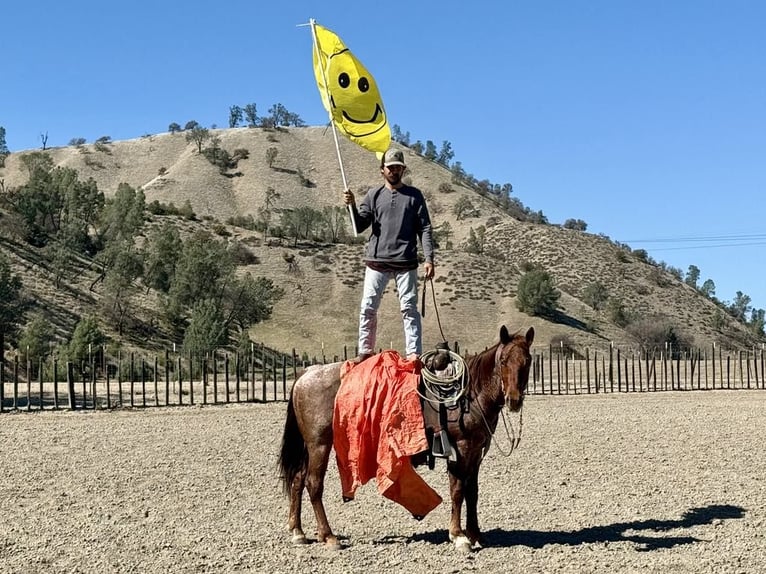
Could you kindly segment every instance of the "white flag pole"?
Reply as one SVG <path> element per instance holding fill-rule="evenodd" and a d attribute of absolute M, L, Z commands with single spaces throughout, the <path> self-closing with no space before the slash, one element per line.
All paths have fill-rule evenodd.
<path fill-rule="evenodd" d="M 344 192 L 348 187 L 341 154 L 339 144 L 336 126 L 330 109 L 331 101 L 328 82 L 327 83 L 326 69 L 322 59 L 322 54 L 316 32 L 315 28 L 316 22 L 312 17 L 310 23 L 312 33 L 314 48 L 322 75 L 325 91 L 325 95 L 327 103 L 328 113 L 334 139 L 337 157 L 341 174 Z M 351 226 L 355 237 L 358 235 L 353 214 L 353 206 L 349 203 L 348 208 L 351 221 Z"/>

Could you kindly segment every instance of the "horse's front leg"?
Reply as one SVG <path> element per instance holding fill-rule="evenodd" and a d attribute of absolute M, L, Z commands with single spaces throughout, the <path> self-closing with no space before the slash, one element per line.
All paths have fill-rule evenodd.
<path fill-rule="evenodd" d="M 306 486 L 316 519 L 318 540 L 325 543 L 329 548 L 340 549 L 340 545 L 336 536 L 331 531 L 322 499 L 324 487 L 324 481 L 332 445 L 331 441 L 330 444 L 317 445 L 309 448 L 309 460 L 306 478 Z"/>
<path fill-rule="evenodd" d="M 449 538 L 455 545 L 456 549 L 462 552 L 471 552 L 472 543 L 463 531 L 461 525 L 461 520 L 462 506 L 464 498 L 465 480 L 450 470 L 450 494 L 452 503 L 449 530 Z"/>
<path fill-rule="evenodd" d="M 465 531 L 468 538 L 472 544 L 481 547 L 481 534 L 478 521 L 478 465 L 477 468 L 466 477 L 463 484 L 463 491 L 465 499 L 466 509 L 466 527 Z"/>

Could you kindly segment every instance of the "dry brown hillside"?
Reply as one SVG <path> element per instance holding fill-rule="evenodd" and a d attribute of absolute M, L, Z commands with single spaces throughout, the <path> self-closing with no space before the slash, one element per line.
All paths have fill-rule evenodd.
<path fill-rule="evenodd" d="M 715 341 L 727 347 L 749 346 L 755 342 L 745 327 L 731 322 L 722 331 L 713 327 L 718 306 L 684 283 L 605 238 L 552 225 L 531 224 L 515 220 L 473 189 L 452 183 L 450 171 L 405 149 L 411 182 L 426 192 L 436 227 L 448 221 L 453 231 L 454 249 L 438 251 L 435 296 L 444 336 L 469 350 L 492 344 L 502 323 L 513 329 L 535 326 L 537 346 L 565 336 L 574 346 L 634 345 L 630 333 L 611 322 L 606 312 L 593 310 L 581 301 L 585 287 L 598 280 L 637 317 L 665 317 L 698 345 L 706 346 Z M 246 149 L 250 156 L 229 173 L 223 175 L 186 141 L 184 133 L 154 135 L 98 146 L 63 147 L 47 150 L 55 164 L 77 169 L 82 180 L 91 176 L 108 197 L 123 182 L 143 189 L 148 203 L 156 200 L 181 206 L 188 200 L 201 221 L 184 225 L 210 227 L 235 215 L 256 215 L 270 186 L 280 195 L 276 208 L 340 206 L 341 178 L 331 131 L 321 127 L 277 129 L 246 128 L 211 130 L 225 150 Z M 362 275 L 362 245 L 328 245 L 263 242 L 259 233 L 231 226 L 231 238 L 244 242 L 258 259 L 241 270 L 269 277 L 284 287 L 285 297 L 277 304 L 272 319 L 252 328 L 253 338 L 276 348 L 329 356 L 342 353 L 344 343 L 353 352 Z M 1 243 L 38 307 L 50 314 L 63 337 L 78 317 L 99 303 L 99 290 L 90 288 L 96 273 L 86 260 L 64 288 L 54 289 L 49 270 L 27 247 L 4 236 Z M 554 320 L 529 316 L 516 309 L 517 282 L 529 264 L 538 264 L 553 274 L 562 295 L 560 313 Z M 375 156 L 341 138 L 341 151 L 349 186 L 356 191 L 380 182 Z M 402 349 L 401 323 L 394 294 L 386 296 L 381 312 L 379 346 Z M 26 176 L 21 159 L 23 152 L 10 155 L 0 173 L 5 189 L 24 184 Z M 442 339 L 430 291 L 424 320 L 426 349 Z M 471 229 L 486 226 L 486 247 L 483 255 L 466 253 L 463 245 Z M 457 220 L 452 208 L 461 197 L 468 197 L 477 208 L 476 216 Z M 151 296 L 134 302 L 141 307 L 148 330 L 154 323 Z M 265 151 L 274 146 L 278 151 L 275 163 L 269 168 Z M 453 185 L 451 194 L 438 191 L 443 182 Z M 142 345 L 141 336 L 131 343 Z M 159 345 L 163 341 L 142 342 Z"/>

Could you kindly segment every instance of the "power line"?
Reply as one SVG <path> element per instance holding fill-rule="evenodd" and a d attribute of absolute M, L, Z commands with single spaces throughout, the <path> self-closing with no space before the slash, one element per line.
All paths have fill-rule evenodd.
<path fill-rule="evenodd" d="M 650 246 L 652 251 L 688 250 L 697 249 L 709 249 L 756 246 L 766 245 L 766 234 L 758 233 L 756 234 L 726 234 L 722 235 L 652 238 L 621 240 L 620 243 L 633 245 L 638 244 L 667 244 L 667 246 L 658 247 Z"/>

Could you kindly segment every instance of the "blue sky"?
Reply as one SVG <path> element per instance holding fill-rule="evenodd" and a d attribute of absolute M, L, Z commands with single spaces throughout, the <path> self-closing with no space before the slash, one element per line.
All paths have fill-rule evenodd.
<path fill-rule="evenodd" d="M 390 119 L 417 140 L 449 141 L 463 167 L 478 178 L 513 185 L 515 195 L 531 209 L 542 210 L 552 224 L 575 218 L 587 221 L 589 232 L 604 234 L 684 271 L 692 264 L 715 283 L 717 298 L 731 302 L 738 290 L 750 296 L 755 308 L 766 308 L 764 207 L 766 203 L 766 2 L 738 0 L 466 1 L 446 0 L 387 4 L 344 0 L 268 2 L 233 0 L 219 4 L 194 0 L 113 2 L 45 0 L 33 3 L 11 2 L 1 10 L 0 119 L 11 151 L 40 147 L 40 133 L 48 133 L 48 146 L 66 145 L 74 137 L 127 139 L 165 131 L 170 122 L 227 126 L 229 106 L 255 103 L 263 115 L 275 102 L 300 115 L 310 126 L 328 122 L 311 73 L 311 30 L 296 26 L 312 18 L 336 32 L 376 78 Z"/>

